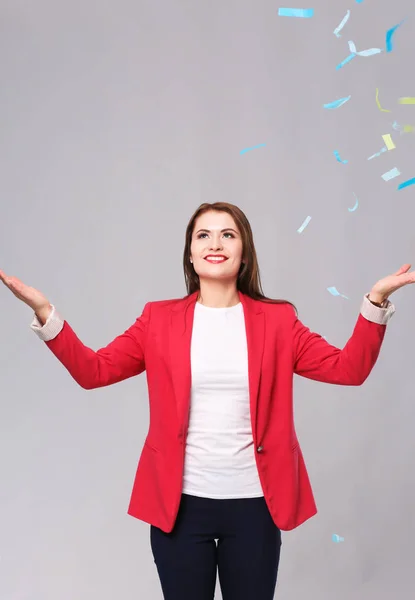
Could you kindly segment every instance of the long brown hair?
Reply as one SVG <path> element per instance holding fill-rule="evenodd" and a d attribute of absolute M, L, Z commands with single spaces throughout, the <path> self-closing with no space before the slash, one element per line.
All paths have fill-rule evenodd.
<path fill-rule="evenodd" d="M 265 296 L 262 289 L 258 262 L 251 226 L 246 216 L 242 210 L 235 205 L 224 202 L 216 202 L 214 203 L 204 203 L 200 205 L 191 217 L 187 226 L 185 237 L 185 244 L 183 256 L 183 264 L 185 281 L 188 295 L 192 294 L 200 289 L 200 284 L 199 277 L 190 262 L 190 250 L 193 232 L 196 220 L 200 215 L 208 211 L 226 212 L 233 218 L 241 234 L 244 260 L 242 261 L 237 280 L 237 289 L 244 294 L 253 299 L 269 303 L 290 304 L 297 314 L 297 310 L 294 304 L 284 299 L 272 299 Z"/>

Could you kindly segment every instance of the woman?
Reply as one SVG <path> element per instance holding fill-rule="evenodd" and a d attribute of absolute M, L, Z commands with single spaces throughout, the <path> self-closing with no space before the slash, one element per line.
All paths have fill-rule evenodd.
<path fill-rule="evenodd" d="M 96 352 L 84 345 L 41 292 L 0 271 L 2 282 L 20 299 L 36 312 L 31 326 L 81 387 L 91 389 L 110 385 L 146 371 L 150 406 L 150 426 L 139 461 L 128 513 L 150 524 L 151 545 L 165 600 L 213 600 L 217 568 L 224 600 L 272 600 L 276 584 L 282 530 L 292 530 L 316 513 L 316 507 L 294 425 L 292 393 L 294 373 L 315 380 L 338 385 L 363 385 L 378 357 L 388 321 L 395 309 L 387 298 L 397 289 L 415 281 L 415 274 L 406 263 L 394 274 L 378 281 L 364 298 L 353 334 L 342 351 L 300 323 L 292 303 L 263 296 L 252 233 L 248 220 L 240 209 L 228 203 L 201 204 L 187 226 L 183 263 L 188 294 L 184 298 L 146 303 L 142 315 L 121 335 Z"/>

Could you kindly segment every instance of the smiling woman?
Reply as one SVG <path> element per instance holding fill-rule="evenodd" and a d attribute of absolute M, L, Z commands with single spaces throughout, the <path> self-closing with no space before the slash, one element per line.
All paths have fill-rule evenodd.
<path fill-rule="evenodd" d="M 409 273 L 410 264 L 405 264 L 396 272 L 378 281 L 364 297 L 354 331 L 343 349 L 336 348 L 303 324 L 289 301 L 269 299 L 263 294 L 251 227 L 244 213 L 233 204 L 202 204 L 190 219 L 186 231 L 183 261 L 187 293 L 186 297 L 146 303 L 142 313 L 127 330 L 97 352 L 86 346 L 40 291 L 0 271 L 0 280 L 35 312 L 31 327 L 84 390 L 112 385 L 146 371 L 150 409 L 150 423 L 137 468 L 128 513 L 150 524 L 151 546 L 165 600 L 213 600 L 218 572 L 223 600 L 272 600 L 276 585 L 281 545 L 281 530 L 293 530 L 317 513 L 303 454 L 296 435 L 293 413 L 293 375 L 336 385 L 358 386 L 364 383 L 377 361 L 389 320 L 395 309 L 387 297 L 398 289 L 415 281 L 415 273 Z"/>
<path fill-rule="evenodd" d="M 229 306 L 240 301 L 237 291 L 244 293 L 253 299 L 265 302 L 289 304 L 295 309 L 294 305 L 286 300 L 269 298 L 264 295 L 261 284 L 259 267 L 250 224 L 242 210 L 233 204 L 222 202 L 201 204 L 190 219 L 186 231 L 183 258 L 184 274 L 188 294 L 199 291 L 198 300 L 211 307 Z M 230 291 L 229 283 L 236 281 L 236 289 Z"/>

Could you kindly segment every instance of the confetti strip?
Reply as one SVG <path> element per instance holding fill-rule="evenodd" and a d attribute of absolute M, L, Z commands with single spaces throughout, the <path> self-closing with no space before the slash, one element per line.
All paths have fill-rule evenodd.
<path fill-rule="evenodd" d="M 352 40 L 348 42 L 350 53 L 343 61 L 336 66 L 336 70 L 340 69 L 346 64 L 352 60 L 355 56 L 359 56 L 366 57 L 381 53 L 383 51 L 379 48 L 373 48 L 361 51 L 357 51 L 356 46 Z"/>
<path fill-rule="evenodd" d="M 386 135 L 382 135 L 382 137 L 385 143 L 387 150 L 391 150 L 396 148 L 396 147 L 392 139 L 390 134 L 384 134 Z"/>
<path fill-rule="evenodd" d="M 330 103 L 324 104 L 323 107 L 327 109 L 335 109 L 341 106 L 347 102 L 351 97 L 351 95 L 347 96 L 349 97 L 345 97 L 337 100 Z"/>
<path fill-rule="evenodd" d="M 261 147 L 265 147 L 265 142 L 264 144 L 260 144 L 256 146 L 246 148 L 240 151 L 240 153 L 241 155 L 247 152 Z"/>
<path fill-rule="evenodd" d="M 347 12 L 345 16 L 341 22 L 336 28 L 333 32 L 336 37 L 340 38 L 341 36 L 339 32 L 343 29 L 344 26 L 347 22 L 350 16 L 350 10 L 347 10 Z"/>
<path fill-rule="evenodd" d="M 314 10 L 313 8 L 309 9 L 291 8 L 279 8 L 278 13 L 279 16 L 292 17 L 306 18 L 310 18 L 314 16 Z"/>
<path fill-rule="evenodd" d="M 391 112 L 390 110 L 382 108 L 379 101 L 378 97 L 379 93 L 379 89 L 377 87 L 376 90 L 376 102 L 378 107 L 380 111 L 385 112 Z"/>
<path fill-rule="evenodd" d="M 400 175 L 401 174 L 399 170 L 396 167 L 385 173 L 381 176 L 384 180 L 384 181 L 388 181 Z"/>
<path fill-rule="evenodd" d="M 335 288 L 337 287 L 330 287 L 326 289 L 334 296 L 340 296 L 346 299 L 348 299 L 348 297 L 338 292 L 339 291 Z"/>
<path fill-rule="evenodd" d="M 397 189 L 399 190 L 403 189 L 412 185 L 415 185 L 415 178 L 413 178 L 411 179 L 401 183 L 398 187 Z"/>
<path fill-rule="evenodd" d="M 337 161 L 341 163 L 346 164 L 348 163 L 348 160 L 342 160 L 340 156 L 338 151 L 336 149 L 333 153 L 336 158 Z"/>
<path fill-rule="evenodd" d="M 344 537 L 342 537 L 336 534 L 333 534 L 332 537 L 332 541 L 336 543 L 344 542 Z M 359 0 L 355 0 L 357 1 Z"/>
<path fill-rule="evenodd" d="M 404 21 L 405 19 L 398 24 L 390 29 L 386 32 L 386 52 L 391 52 L 393 49 L 392 39 L 395 32 L 397 28 L 399 28 Z"/>
<path fill-rule="evenodd" d="M 369 157 L 368 158 L 367 160 L 370 160 L 381 155 L 383 153 L 387 151 L 387 149 L 388 148 L 384 147 L 377 153 L 376 153 Z"/>
<path fill-rule="evenodd" d="M 355 193 L 353 191 L 353 195 L 355 196 L 356 201 L 354 207 L 350 208 L 348 208 L 349 213 L 350 212 L 354 212 L 357 208 L 359 204 L 358 199 Z"/>
<path fill-rule="evenodd" d="M 341 63 L 340 63 L 336 66 L 336 70 L 338 70 L 348 63 L 349 62 L 354 58 L 356 57 L 356 53 L 348 55 Z"/>
<path fill-rule="evenodd" d="M 399 104 L 406 105 L 410 105 L 415 104 L 415 97 L 401 97 L 403 98 L 399 98 Z"/>
<path fill-rule="evenodd" d="M 349 41 L 348 43 L 350 52 L 353 54 L 357 54 L 359 56 L 366 57 L 381 53 L 383 51 L 379 48 L 372 48 L 365 50 L 361 51 L 357 51 L 356 46 L 353 41 Z"/>
<path fill-rule="evenodd" d="M 310 221 L 311 220 L 311 216 L 307 216 L 303 223 L 297 231 L 298 233 L 302 233 L 305 228 L 306 228 Z"/>

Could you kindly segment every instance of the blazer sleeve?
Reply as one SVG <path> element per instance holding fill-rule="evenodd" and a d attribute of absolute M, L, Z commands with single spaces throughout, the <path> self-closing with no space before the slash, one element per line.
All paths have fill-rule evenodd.
<path fill-rule="evenodd" d="M 310 331 L 297 317 L 294 322 L 293 329 L 294 373 L 307 378 L 321 382 L 339 385 L 358 386 L 363 384 L 371 372 L 378 358 L 386 330 L 386 323 L 396 309 L 389 303 L 386 309 L 376 309 L 384 312 L 374 315 L 366 303 L 370 301 L 365 297 L 360 313 L 351 336 L 342 350 L 330 344 L 318 334 Z"/>
<path fill-rule="evenodd" d="M 64 321 L 62 328 L 56 337 L 44 342 L 50 350 L 68 371 L 74 380 L 83 388 L 88 390 L 108 386 L 139 374 L 145 370 L 145 350 L 147 333 L 151 311 L 151 303 L 146 303 L 141 316 L 137 318 L 134 324 L 107 345 L 95 351 L 85 345 L 77 336 L 68 323 Z"/>

